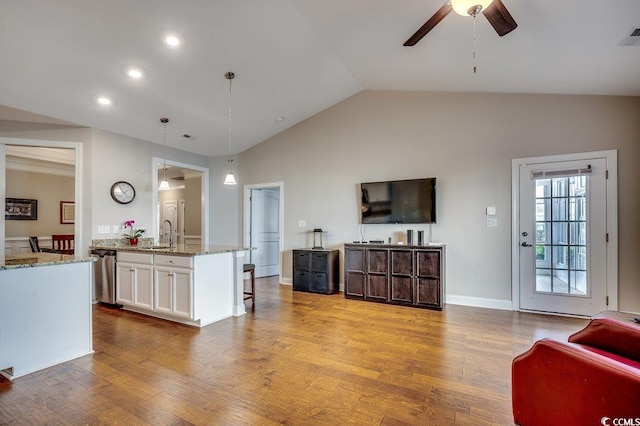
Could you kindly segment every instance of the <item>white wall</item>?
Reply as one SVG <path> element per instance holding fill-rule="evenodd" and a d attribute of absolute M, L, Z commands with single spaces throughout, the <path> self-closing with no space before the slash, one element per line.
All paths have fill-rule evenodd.
<path fill-rule="evenodd" d="M 154 208 L 152 204 L 152 173 L 156 173 L 152 166 L 152 157 L 162 157 L 162 145 L 152 143 L 101 130 L 58 125 L 4 121 L 0 120 L 0 137 L 60 141 L 81 142 L 83 146 L 83 229 L 84 241 L 75 241 L 82 254 L 86 254 L 92 238 L 116 238 L 116 234 L 97 234 L 98 225 L 121 225 L 124 220 L 134 219 L 139 226 L 146 226 L 152 231 Z M 167 148 L 167 159 L 201 167 L 210 167 L 210 191 L 211 195 L 210 222 L 210 244 L 238 244 L 238 225 L 236 221 L 238 209 L 238 187 L 225 187 L 222 183 L 227 169 L 226 158 L 211 158 L 171 148 Z M 110 188 L 113 183 L 120 180 L 129 181 L 136 188 L 136 199 L 128 205 L 120 205 L 113 201 L 110 195 Z"/>
<path fill-rule="evenodd" d="M 640 98 L 546 95 L 482 94 L 363 91 L 241 154 L 238 175 L 240 185 L 284 181 L 284 224 L 283 267 L 285 280 L 291 280 L 291 249 L 310 246 L 308 230 L 317 227 L 327 230 L 325 247 L 343 249 L 343 243 L 359 239 L 358 186 L 360 182 L 437 176 L 437 224 L 433 226 L 433 240 L 447 244 L 447 294 L 469 298 L 485 298 L 489 304 L 506 305 L 511 299 L 510 245 L 511 223 L 511 159 L 524 157 L 612 149 L 619 149 L 620 309 L 640 312 L 639 255 L 640 221 L 637 214 L 640 203 L 638 161 L 640 157 Z M 366 239 L 397 239 L 406 229 L 427 230 L 427 226 L 366 225 Z M 498 228 L 486 228 L 485 209 L 488 205 L 497 207 Z M 308 229 L 298 228 L 298 220 L 306 220 Z"/>

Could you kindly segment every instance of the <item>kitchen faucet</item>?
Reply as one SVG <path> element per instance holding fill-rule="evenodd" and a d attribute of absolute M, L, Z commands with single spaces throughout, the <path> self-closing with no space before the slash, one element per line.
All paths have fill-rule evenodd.
<path fill-rule="evenodd" d="M 173 226 L 170 220 L 164 220 L 161 225 L 161 229 L 165 228 L 164 227 L 164 224 L 167 223 L 169 224 L 169 248 L 172 249 L 174 244 L 173 235 Z"/>

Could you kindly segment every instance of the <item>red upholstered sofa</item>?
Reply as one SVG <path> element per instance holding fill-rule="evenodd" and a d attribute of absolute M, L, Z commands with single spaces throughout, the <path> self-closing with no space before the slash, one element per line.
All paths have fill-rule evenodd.
<path fill-rule="evenodd" d="M 640 325 L 627 321 L 622 321 L 609 318 L 595 318 L 582 330 L 570 336 L 567 343 L 544 339 L 535 342 L 532 348 L 514 359 L 512 365 L 512 401 L 514 422 L 520 426 L 585 425 L 640 425 Z"/>

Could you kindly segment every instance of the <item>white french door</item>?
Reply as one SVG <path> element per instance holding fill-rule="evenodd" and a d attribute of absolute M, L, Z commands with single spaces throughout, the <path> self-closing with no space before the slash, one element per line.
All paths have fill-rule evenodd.
<path fill-rule="evenodd" d="M 519 309 L 546 312 L 591 316 L 607 308 L 607 297 L 611 286 L 615 286 L 617 295 L 617 283 L 609 282 L 614 274 L 607 274 L 612 263 L 608 247 L 608 200 L 607 175 L 608 159 L 601 156 L 588 157 L 588 152 L 583 159 L 560 161 L 558 157 L 549 157 L 530 161 L 520 160 L 518 165 L 517 212 L 514 241 L 518 243 L 515 254 L 518 285 Z"/>

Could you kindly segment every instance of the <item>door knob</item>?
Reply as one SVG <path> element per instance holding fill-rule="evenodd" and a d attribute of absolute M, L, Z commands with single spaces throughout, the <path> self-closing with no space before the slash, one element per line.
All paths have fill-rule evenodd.
<path fill-rule="evenodd" d="M 521 245 L 521 246 L 526 247 L 532 247 L 532 245 L 527 243 L 528 242 L 523 242 Z"/>

